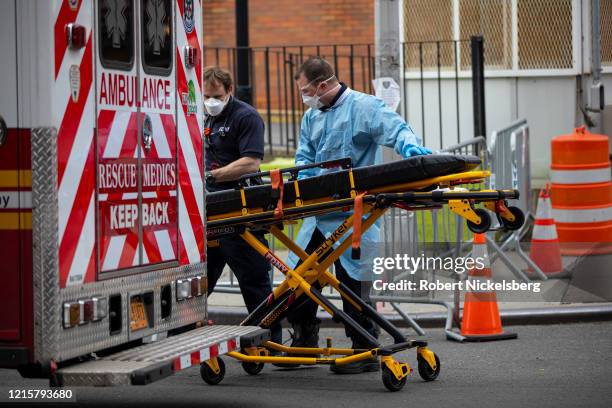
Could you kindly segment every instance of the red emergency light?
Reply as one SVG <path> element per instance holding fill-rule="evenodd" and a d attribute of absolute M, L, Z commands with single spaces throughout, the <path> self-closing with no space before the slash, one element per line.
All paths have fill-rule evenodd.
<path fill-rule="evenodd" d="M 83 48 L 86 44 L 86 29 L 84 26 L 73 23 L 66 24 L 66 38 L 67 44 L 70 49 L 77 50 Z"/>
<path fill-rule="evenodd" d="M 184 55 L 185 63 L 186 67 L 190 69 L 196 66 L 199 62 L 199 56 L 198 49 L 190 46 L 185 46 L 184 51 Z"/>

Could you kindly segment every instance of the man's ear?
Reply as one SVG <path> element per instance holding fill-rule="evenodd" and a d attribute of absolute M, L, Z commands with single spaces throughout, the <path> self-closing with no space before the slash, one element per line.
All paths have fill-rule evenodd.
<path fill-rule="evenodd" d="M 234 90 L 234 89 L 233 85 L 230 85 L 227 91 L 228 93 L 233 94 Z"/>

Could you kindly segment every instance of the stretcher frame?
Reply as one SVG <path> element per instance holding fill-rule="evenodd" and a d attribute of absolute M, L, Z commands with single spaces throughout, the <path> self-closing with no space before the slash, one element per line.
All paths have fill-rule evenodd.
<path fill-rule="evenodd" d="M 507 207 L 506 200 L 518 198 L 518 190 L 494 190 L 472 191 L 453 188 L 459 184 L 482 182 L 489 175 L 489 171 L 471 171 L 435 177 L 373 189 L 367 192 L 354 191 L 353 173 L 349 171 L 352 198 L 302 201 L 298 193 L 294 204 L 283 208 L 279 215 L 278 208 L 271 210 L 257 209 L 248 211 L 242 186 L 243 209 L 228 216 L 212 216 L 208 221 L 210 245 L 214 245 L 217 238 L 238 235 L 285 276 L 284 281 L 240 324 L 268 328 L 283 319 L 289 311 L 311 298 L 335 320 L 347 326 L 367 349 L 334 348 L 329 337 L 324 348 L 290 347 L 267 340 L 260 346 L 247 347 L 240 351 L 229 352 L 229 356 L 243 362 L 243 368 L 252 375 L 258 373 L 265 363 L 308 365 L 343 365 L 380 356 L 384 384 L 391 392 L 401 389 L 412 369 L 407 363 L 397 361 L 392 357 L 396 352 L 416 347 L 419 372 L 425 381 L 435 380 L 440 371 L 439 358 L 428 347 L 426 341 L 407 339 L 398 329 L 329 272 L 329 268 L 353 243 L 353 256 L 359 256 L 359 248 L 355 246 L 355 230 L 368 230 L 391 206 L 409 210 L 449 205 L 451 210 L 467 220 L 470 229 L 489 228 L 490 224 L 486 211 L 473 207 L 480 202 L 488 209 L 495 212 L 503 225 L 516 229 L 518 223 L 522 224 L 521 213 Z M 352 208 L 362 207 L 360 212 L 366 219 L 350 214 L 322 244 L 311 253 L 307 253 L 282 231 L 282 225 L 309 216 Z M 327 284 L 333 288 L 355 308 L 369 317 L 393 338 L 394 344 L 384 346 L 342 310 L 338 308 L 320 292 Z M 290 267 L 251 233 L 257 230 L 264 230 L 270 233 L 301 259 L 301 264 L 294 269 Z M 205 363 L 216 373 L 219 369 L 218 362 L 213 359 Z M 336 247 L 332 248 L 353 226 L 354 231 Z M 271 355 L 270 351 L 286 353 L 287 356 Z M 295 188 L 299 191 L 298 181 L 294 177 Z M 295 174 L 296 168 L 283 170 Z"/>

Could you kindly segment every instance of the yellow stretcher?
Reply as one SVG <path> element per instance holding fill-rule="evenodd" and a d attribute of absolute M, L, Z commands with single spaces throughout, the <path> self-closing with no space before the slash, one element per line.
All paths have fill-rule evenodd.
<path fill-rule="evenodd" d="M 525 217 L 519 208 L 507 206 L 507 199 L 518 199 L 517 190 L 489 190 L 471 191 L 454 186 L 479 183 L 489 176 L 489 171 L 475 170 L 481 162 L 474 156 L 430 155 L 415 157 L 388 164 L 351 169 L 350 158 L 244 176 L 242 182 L 257 176 L 270 176 L 272 183 L 247 187 L 242 183 L 239 189 L 212 193 L 207 196 L 207 239 L 210 247 L 220 238 L 238 235 L 286 276 L 284 280 L 263 303 L 240 324 L 268 328 L 308 299 L 312 299 L 336 320 L 351 328 L 368 349 L 350 349 L 334 348 L 330 338 L 324 348 L 303 348 L 289 347 L 269 341 L 269 330 L 262 330 L 260 341 L 240 345 L 242 349 L 227 354 L 240 361 L 248 374 L 258 374 L 266 363 L 342 365 L 380 355 L 383 383 L 390 391 L 398 391 L 404 386 L 407 376 L 412 370 L 408 364 L 396 361 L 392 355 L 403 350 L 416 347 L 419 374 L 426 381 L 435 380 L 440 372 L 440 360 L 427 346 L 427 342 L 407 339 L 400 331 L 329 272 L 328 268 L 351 246 L 353 258 L 360 257 L 359 235 L 369 228 L 390 208 L 395 207 L 410 210 L 448 205 L 450 210 L 466 219 L 469 230 L 480 233 L 491 229 L 491 219 L 488 210 L 496 214 L 502 228 L 513 230 L 521 227 Z M 307 253 L 283 232 L 283 224 L 305 217 L 349 209 L 353 210 L 322 245 L 311 253 Z M 329 285 L 358 310 L 367 315 L 393 338 L 394 344 L 382 345 L 356 322 L 322 295 L 321 289 Z M 270 233 L 302 259 L 302 263 L 294 270 L 251 234 L 257 230 L 263 230 Z M 224 374 L 223 362 L 216 357 L 203 364 L 201 368 L 202 379 L 211 384 L 220 382 Z M 315 167 L 342 167 L 338 171 L 298 180 L 298 172 Z M 352 228 L 353 232 L 336 247 L 332 248 Z M 283 352 L 288 356 L 271 355 L 270 351 Z M 475 208 L 479 203 L 485 208 Z"/>

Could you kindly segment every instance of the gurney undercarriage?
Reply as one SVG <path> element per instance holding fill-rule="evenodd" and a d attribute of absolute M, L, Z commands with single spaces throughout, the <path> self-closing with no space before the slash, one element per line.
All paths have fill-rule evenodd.
<path fill-rule="evenodd" d="M 492 222 L 488 210 L 495 213 L 502 228 L 513 230 L 522 227 L 525 218 L 519 208 L 507 206 L 507 200 L 519 198 L 516 190 L 469 190 L 455 186 L 462 184 L 476 185 L 489 176 L 489 172 L 473 170 L 479 165 L 479 160 L 471 156 L 417 156 L 390 164 L 351 169 L 349 160 L 341 160 L 260 173 L 259 176 L 269 176 L 272 183 L 209 194 L 207 238 L 211 247 L 220 238 L 238 235 L 282 273 L 285 279 L 262 304 L 243 321 L 240 325 L 269 328 L 307 300 L 312 299 L 336 321 L 348 327 L 368 349 L 352 349 L 334 348 L 330 338 L 323 348 L 303 348 L 289 347 L 270 341 L 269 330 L 262 330 L 257 342 L 241 344 L 242 349 L 227 354 L 241 362 L 245 371 L 253 375 L 259 373 L 266 363 L 312 365 L 341 365 L 380 356 L 383 383 L 390 391 L 399 391 L 413 369 L 406 363 L 395 361 L 393 354 L 407 349 L 416 348 L 419 375 L 427 382 L 438 378 L 441 367 L 439 357 L 427 347 L 427 342 L 407 339 L 398 329 L 329 272 L 330 267 L 350 246 L 353 259 L 360 258 L 360 235 L 367 230 L 389 209 L 395 207 L 406 211 L 448 205 L 451 210 L 466 220 L 470 231 L 481 233 L 490 229 Z M 326 240 L 313 253 L 307 253 L 283 232 L 283 225 L 305 217 L 326 214 L 337 211 L 347 212 L 346 218 Z M 393 344 L 383 345 L 343 311 L 339 309 L 321 293 L 328 284 L 356 309 L 370 318 L 393 338 Z M 251 233 L 260 230 L 270 233 L 301 259 L 301 264 L 293 270 Z M 216 357 L 202 364 L 201 375 L 208 384 L 218 384 L 224 377 L 224 363 Z M 297 179 L 298 172 L 315 167 L 326 167 L 341 166 L 339 171 L 301 180 Z M 341 239 L 353 228 L 347 239 Z M 288 181 L 283 180 L 283 175 L 288 175 Z M 287 356 L 276 356 L 281 351 Z"/>

